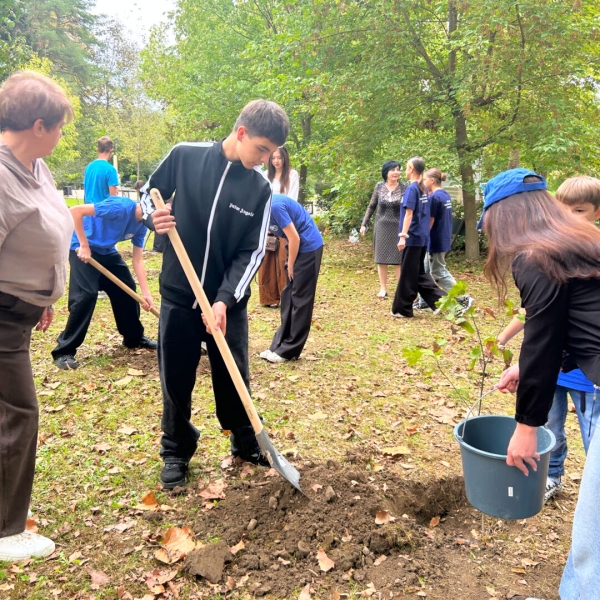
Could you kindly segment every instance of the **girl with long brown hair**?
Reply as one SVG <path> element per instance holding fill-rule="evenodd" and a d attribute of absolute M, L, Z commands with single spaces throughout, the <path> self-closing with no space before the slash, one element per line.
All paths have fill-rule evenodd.
<path fill-rule="evenodd" d="M 429 274 L 425 272 L 424 262 L 429 240 L 430 209 L 427 192 L 423 182 L 423 173 L 425 169 L 425 161 L 419 157 L 413 157 L 407 162 L 406 171 L 406 178 L 411 182 L 404 193 L 400 217 L 398 240 L 398 249 L 402 251 L 401 272 L 392 307 L 391 313 L 393 317 L 413 318 L 413 305 L 418 293 L 432 310 L 436 310 L 435 304 L 446 293 L 437 286 Z"/>
<path fill-rule="evenodd" d="M 285 239 L 277 237 L 269 233 L 267 241 L 265 256 L 258 272 L 259 301 L 261 305 L 276 308 L 280 305 L 281 293 L 287 284 L 285 264 L 287 252 L 287 244 Z M 290 168 L 290 161 L 288 152 L 284 145 L 270 155 L 267 171 L 267 177 L 271 184 L 273 194 L 283 194 L 297 201 L 299 192 L 299 176 L 296 170 Z"/>
<path fill-rule="evenodd" d="M 537 469 L 537 428 L 547 422 L 560 369 L 568 372 L 578 366 L 596 386 L 600 386 L 600 231 L 591 223 L 582 220 L 557 203 L 547 191 L 544 178 L 524 169 L 513 169 L 497 176 L 486 185 L 484 211 L 480 223 L 489 240 L 489 253 L 484 273 L 497 288 L 500 301 L 507 295 L 507 276 L 511 272 L 526 312 L 523 342 L 518 365 L 505 370 L 497 387 L 504 392 L 516 392 L 516 428 L 507 451 L 507 464 L 517 467 L 527 476 L 528 468 Z M 590 444 L 573 525 L 572 549 L 563 574 L 560 590 L 561 600 L 574 600 L 594 597 L 600 571 L 600 528 L 597 500 L 600 495 L 600 436 L 594 436 Z"/>

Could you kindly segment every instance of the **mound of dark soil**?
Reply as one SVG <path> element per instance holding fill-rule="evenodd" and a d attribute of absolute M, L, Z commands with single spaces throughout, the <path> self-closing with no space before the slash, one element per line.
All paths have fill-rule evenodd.
<path fill-rule="evenodd" d="M 417 558 L 425 551 L 429 553 L 442 543 L 431 533 L 430 522 L 433 517 L 441 517 L 466 502 L 461 478 L 437 480 L 429 484 L 410 482 L 390 474 L 366 472 L 357 468 L 342 468 L 331 460 L 328 465 L 303 468 L 301 483 L 305 496 L 280 477 L 265 477 L 265 469 L 256 469 L 250 478 L 229 480 L 226 496 L 213 509 L 200 513 L 192 528 L 202 538 L 218 538 L 233 547 L 243 541 L 243 547 L 229 564 L 219 561 L 222 578 L 228 588 L 243 587 L 258 596 L 271 595 L 286 599 L 309 583 L 314 586 L 349 590 L 357 585 L 385 592 L 385 596 L 418 592 L 425 580 L 431 584 L 443 576 L 444 562 L 442 556 L 427 564 Z M 211 582 L 220 579 L 211 571 Z"/>

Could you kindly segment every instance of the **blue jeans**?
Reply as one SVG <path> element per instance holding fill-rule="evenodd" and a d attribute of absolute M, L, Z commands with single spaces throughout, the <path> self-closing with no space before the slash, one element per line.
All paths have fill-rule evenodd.
<path fill-rule="evenodd" d="M 552 431 L 556 438 L 556 444 L 550 456 L 548 476 L 558 480 L 564 473 L 564 464 L 568 451 L 565 429 L 565 425 L 568 409 L 568 402 L 567 393 L 571 396 L 577 412 L 583 443 L 586 454 L 588 450 L 600 411 L 600 393 L 594 402 L 594 393 L 587 393 L 557 385 L 552 406 L 548 418 L 547 427 Z"/>
<path fill-rule="evenodd" d="M 572 536 L 572 547 L 563 574 L 559 590 L 561 600 L 597 600 L 600 587 L 600 520 L 599 516 L 600 480 L 600 436 L 593 436 L 587 456 L 574 517 Z"/>

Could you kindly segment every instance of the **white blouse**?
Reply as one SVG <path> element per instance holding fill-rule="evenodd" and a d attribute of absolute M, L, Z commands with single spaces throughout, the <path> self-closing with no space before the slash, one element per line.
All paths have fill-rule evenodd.
<path fill-rule="evenodd" d="M 285 195 L 297 201 L 299 193 L 299 176 L 296 170 L 292 169 L 289 174 L 289 188 Z M 272 190 L 274 194 L 282 193 L 280 190 L 280 183 L 279 179 L 274 179 L 271 183 Z"/>

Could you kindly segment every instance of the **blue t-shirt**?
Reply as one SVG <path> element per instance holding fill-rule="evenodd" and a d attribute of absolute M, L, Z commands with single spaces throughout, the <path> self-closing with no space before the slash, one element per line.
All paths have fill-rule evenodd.
<path fill-rule="evenodd" d="M 451 248 L 452 224 L 452 203 L 451 198 L 447 191 L 440 189 L 433 192 L 429 197 L 430 207 L 430 217 L 435 219 L 432 227 L 430 231 L 430 242 L 429 253 L 435 253 L 448 252 Z"/>
<path fill-rule="evenodd" d="M 413 214 L 411 223 L 408 232 L 409 237 L 406 241 L 406 246 L 417 246 L 422 247 L 428 245 L 429 237 L 429 227 L 430 211 L 427 193 L 422 193 L 417 182 L 412 182 L 404 192 L 399 223 L 399 232 L 401 232 L 407 208 L 413 210 Z"/>
<path fill-rule="evenodd" d="M 84 172 L 84 203 L 94 203 L 107 199 L 110 195 L 109 186 L 119 186 L 119 180 L 118 174 L 114 166 L 107 161 L 102 159 L 97 159 L 88 165 Z"/>
<path fill-rule="evenodd" d="M 91 250 L 99 254 L 107 255 L 117 251 L 115 246 L 118 242 L 131 239 L 133 245 L 143 249 L 147 229 L 142 221 L 137 221 L 135 215 L 137 203 L 127 198 L 118 196 L 111 196 L 107 199 L 94 204 L 96 216 L 92 217 L 84 217 L 84 228 Z M 73 234 L 70 249 L 75 251 L 80 245 L 75 232 Z"/>
<path fill-rule="evenodd" d="M 583 392 L 590 393 L 594 392 L 594 385 L 583 373 L 579 368 L 565 373 L 560 371 L 558 378 L 557 385 Z"/>
<path fill-rule="evenodd" d="M 269 230 L 273 234 L 287 239 L 283 231 L 284 228 L 293 223 L 300 237 L 300 242 L 299 253 L 313 252 L 324 245 L 322 237 L 313 219 L 303 206 L 298 202 L 287 196 L 280 194 L 273 194 L 272 201 Z"/>

